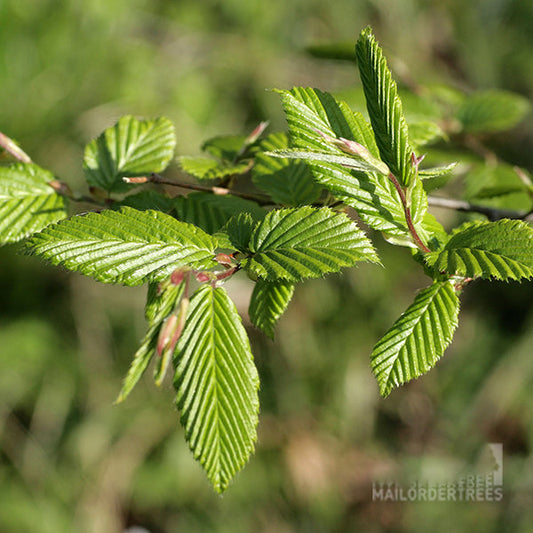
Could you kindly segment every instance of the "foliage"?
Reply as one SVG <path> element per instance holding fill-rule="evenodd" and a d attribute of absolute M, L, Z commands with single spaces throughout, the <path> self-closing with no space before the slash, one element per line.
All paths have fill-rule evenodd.
<path fill-rule="evenodd" d="M 420 149 L 447 135 L 434 121 L 418 121 L 410 128 L 394 78 L 370 28 L 362 31 L 355 49 L 369 119 L 329 93 L 306 87 L 279 91 L 290 131 L 260 138 L 266 126 L 263 122 L 248 136 L 213 137 L 202 146 L 209 157 L 179 158 L 180 170 L 201 181 L 201 185 L 160 176 L 172 159 L 176 142 L 174 128 L 168 119 L 140 120 L 128 115 L 88 144 L 85 151 L 84 166 L 93 212 L 67 215 L 66 206 L 81 200 L 66 184 L 24 158 L 25 154 L 13 149 L 7 153 L 18 162 L 0 168 L 0 212 L 6 217 L 0 228 L 2 242 L 22 241 L 27 252 L 105 283 L 148 286 L 147 308 L 148 330 L 127 374 L 118 401 L 124 400 L 154 359 L 156 384 L 160 385 L 169 366 L 173 369 L 176 400 L 190 448 L 216 490 L 222 493 L 253 452 L 258 418 L 258 377 L 246 331 L 223 285 L 242 269 L 255 283 L 248 312 L 253 323 L 270 337 L 290 301 L 297 283 L 307 278 L 319 278 L 362 262 L 381 263 L 373 244 L 351 215 L 356 212 L 361 221 L 392 244 L 406 247 L 432 281 L 373 348 L 371 366 L 383 395 L 430 370 L 442 356 L 456 330 L 461 291 L 475 278 L 517 280 L 533 276 L 532 229 L 525 221 L 505 219 L 498 211 L 482 211 L 499 220 L 469 222 L 448 234 L 428 211 L 428 188 L 434 189 L 453 172 L 454 164 L 422 169 Z M 453 111 L 457 135 L 505 130 L 518 122 L 529 108 L 523 100 L 511 94 L 482 93 L 461 99 Z M 148 189 L 138 192 L 134 188 L 151 182 L 201 191 L 173 198 Z M 523 194 L 532 192 L 524 172 L 520 171 Z M 505 188 L 492 191 L 496 198 L 510 192 Z M 237 180 L 246 181 L 246 192 L 237 187 Z M 527 213 L 515 213 L 515 218 L 526 218 Z M 262 192 L 247 192 L 254 186 Z"/>

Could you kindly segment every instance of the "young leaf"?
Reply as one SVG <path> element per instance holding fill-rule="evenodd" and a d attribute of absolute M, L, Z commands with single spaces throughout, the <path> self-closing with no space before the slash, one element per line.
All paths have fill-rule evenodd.
<path fill-rule="evenodd" d="M 274 201 L 280 204 L 293 207 L 314 203 L 320 195 L 320 188 L 314 181 L 308 166 L 304 163 L 270 156 L 264 153 L 288 148 L 288 138 L 286 133 L 276 133 L 270 135 L 261 141 L 253 169 L 252 180 L 259 189 L 269 194 Z"/>
<path fill-rule="evenodd" d="M 356 46 L 356 54 L 369 114 L 377 145 L 382 159 L 389 167 L 392 173 L 404 187 L 412 187 L 416 177 L 416 172 L 411 160 L 413 151 L 408 139 L 408 127 L 402 111 L 402 104 L 398 94 L 396 84 L 393 79 L 382 51 L 375 39 L 369 27 L 362 31 Z"/>
<path fill-rule="evenodd" d="M 176 220 L 168 215 L 155 211 L 139 211 L 126 207 L 118 211 L 107 210 L 102 212 L 73 217 L 50 227 L 33 236 L 29 244 L 31 253 L 44 257 L 56 265 L 60 265 L 106 283 L 119 283 L 132 286 L 148 281 L 159 281 L 166 278 L 177 268 L 184 266 L 195 268 L 209 268 L 217 264 L 212 261 L 216 241 L 197 227 Z"/>
<path fill-rule="evenodd" d="M 186 325 L 178 344 L 175 359 L 176 372 L 175 385 L 177 392 L 177 405 L 181 412 L 181 421 L 186 433 L 186 438 L 195 458 L 199 461 L 216 491 L 223 492 L 236 473 L 244 466 L 254 448 L 259 405 L 258 394 L 259 381 L 247 336 L 235 307 L 223 288 L 214 288 L 204 284 L 191 299 Z"/>
<path fill-rule="evenodd" d="M 374 347 L 371 357 L 371 366 L 379 385 L 382 396 L 387 396 L 393 388 L 398 386 L 425 373 L 434 366 L 450 343 L 456 327 L 459 308 L 459 300 L 450 281 L 435 283 L 418 294 L 413 303 Z"/>
<path fill-rule="evenodd" d="M 159 336 L 160 330 L 166 318 L 172 313 L 183 293 L 184 284 L 178 285 L 169 284 L 162 292 L 158 294 L 158 290 L 159 284 L 153 283 L 149 286 L 147 302 L 147 306 L 148 330 L 142 341 L 140 346 L 135 355 L 124 381 L 123 386 L 115 403 L 119 403 L 126 399 L 129 394 L 138 382 L 149 364 L 154 354 Z"/>
<path fill-rule="evenodd" d="M 472 278 L 477 278 L 507 280 L 516 280 L 533 277 L 533 229 L 523 221 L 503 219 L 496 222 L 479 221 L 467 223 L 456 229 L 442 251 L 426 254 L 425 260 L 435 271 Z"/>
<path fill-rule="evenodd" d="M 324 139 L 329 137 L 344 138 L 358 143 L 365 147 L 373 158 L 380 158 L 379 151 L 371 129 L 360 113 L 354 112 L 344 102 L 338 101 L 331 95 L 314 89 L 295 88 L 290 91 L 280 91 L 289 126 L 291 138 L 294 146 L 309 151 L 327 151 L 338 157 L 346 157 L 346 153 Z M 333 193 L 338 199 L 355 208 L 365 223 L 377 230 L 385 232 L 387 236 L 402 239 L 412 244 L 403 206 L 397 191 L 388 177 L 376 172 L 362 172 L 333 163 L 309 161 L 309 165 L 316 181 Z M 427 198 L 421 185 L 418 181 L 411 192 L 411 214 L 415 227 L 420 234 L 424 233 L 421 227 L 427 208 Z"/>
<path fill-rule="evenodd" d="M 457 112 L 457 117 L 461 123 L 465 132 L 472 133 L 488 133 L 507 130 L 518 124 L 525 116 L 529 111 L 531 107 L 527 99 L 519 95 L 504 91 L 491 90 L 475 93 L 466 98 Z"/>
<path fill-rule="evenodd" d="M 123 182 L 122 177 L 142 176 L 150 173 L 163 171 L 173 157 L 176 141 L 174 127 L 168 119 L 162 117 L 154 120 L 139 120 L 131 116 L 123 116 L 116 125 L 104 131 L 100 136 L 89 143 L 85 149 L 84 162 L 84 168 L 89 185 L 113 192 L 123 192 L 129 190 L 131 186 Z"/>
<path fill-rule="evenodd" d="M 49 183 L 54 181 L 54 176 L 50 173 L 33 164 L 18 163 L 8 167 L 0 167 L 0 242 L 5 243 L 18 241 L 67 216 L 65 198 L 56 193 Z"/>
<path fill-rule="evenodd" d="M 174 205 L 178 219 L 196 225 L 208 233 L 213 234 L 223 227 L 231 217 L 241 213 L 249 213 L 254 219 L 259 220 L 265 216 L 266 211 L 255 202 L 234 196 L 226 195 L 216 195 L 202 192 L 198 192 L 183 196 L 177 197 L 174 201 Z"/>
<path fill-rule="evenodd" d="M 294 284 L 289 282 L 283 281 L 268 282 L 259 279 L 256 283 L 251 297 L 249 309 L 249 315 L 251 322 L 273 340 L 274 336 L 274 328 L 278 320 L 285 311 L 294 293 Z"/>
<path fill-rule="evenodd" d="M 379 261 L 371 244 L 362 231 L 344 214 L 335 212 L 327 208 L 302 207 L 297 209 L 282 209 L 270 212 L 256 228 L 252 234 L 249 247 L 252 255 L 243 261 L 243 266 L 250 272 L 268 281 L 284 280 L 295 281 L 310 277 L 319 277 L 327 273 L 339 271 L 342 267 L 353 266 L 358 260 Z"/>

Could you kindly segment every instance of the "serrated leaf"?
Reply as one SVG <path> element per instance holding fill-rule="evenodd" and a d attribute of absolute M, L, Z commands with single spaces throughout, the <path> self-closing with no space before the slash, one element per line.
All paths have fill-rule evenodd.
<path fill-rule="evenodd" d="M 344 157 L 345 153 L 324 140 L 324 136 L 344 138 L 354 141 L 366 147 L 373 157 L 379 158 L 379 152 L 371 129 L 360 113 L 354 112 L 344 103 L 338 101 L 330 95 L 313 89 L 295 88 L 290 91 L 280 91 L 289 126 L 292 141 L 294 146 L 308 150 L 328 150 L 333 155 Z M 365 223 L 377 230 L 397 239 L 403 239 L 413 245 L 405 218 L 405 212 L 399 195 L 389 178 L 377 172 L 361 172 L 332 163 L 308 162 L 315 180 L 335 195 L 338 199 L 355 208 Z M 427 199 L 421 184 L 417 182 L 411 192 L 411 215 L 416 229 L 422 236 L 424 232 L 421 226 L 427 209 Z"/>
<path fill-rule="evenodd" d="M 19 241 L 55 222 L 66 217 L 66 202 L 64 197 L 56 193 L 49 183 L 54 180 L 54 176 L 50 173 L 33 164 L 18 163 L 7 167 L 0 167 L 0 242 L 6 243 Z"/>
<path fill-rule="evenodd" d="M 122 389 L 116 401 L 118 403 L 124 401 L 141 378 L 153 357 L 156 349 L 159 334 L 162 326 L 166 318 L 172 313 L 183 293 L 184 288 L 183 284 L 178 286 L 170 284 L 163 290 L 159 292 L 157 283 L 153 283 L 149 286 L 147 299 L 146 314 L 148 322 L 148 330 L 143 339 L 139 348 L 135 354 L 127 374 L 124 380 Z"/>
<path fill-rule="evenodd" d="M 270 156 L 266 152 L 288 148 L 288 138 L 286 133 L 276 133 L 270 135 L 261 141 L 256 156 L 252 176 L 252 180 L 258 188 L 270 195 L 274 202 L 284 205 L 294 207 L 313 203 L 318 199 L 321 189 L 314 181 L 308 166 L 304 163 Z"/>
<path fill-rule="evenodd" d="M 356 53 L 359 70 L 365 94 L 368 112 L 381 158 L 388 166 L 393 174 L 403 186 L 408 188 L 412 186 L 416 178 L 416 172 L 411 160 L 413 150 L 409 142 L 408 127 L 403 114 L 401 101 L 399 97 L 396 85 L 381 49 L 375 39 L 369 27 L 362 31 L 356 46 Z"/>
<path fill-rule="evenodd" d="M 529 111 L 531 106 L 527 99 L 519 95 L 510 92 L 498 90 L 489 90 L 475 93 L 467 97 L 463 102 L 457 112 L 457 117 L 461 123 L 465 132 L 472 133 L 490 133 L 500 131 L 504 131 L 513 127 L 519 123 L 526 115 Z"/>
<path fill-rule="evenodd" d="M 479 221 L 466 223 L 455 230 L 443 250 L 429 254 L 425 256 L 427 262 L 435 271 L 472 278 L 478 278 L 506 280 L 516 280 L 533 277 L 533 229 L 523 221 L 503 219 L 496 222 Z"/>
<path fill-rule="evenodd" d="M 217 195 L 209 193 L 197 192 L 185 196 L 177 197 L 174 201 L 174 205 L 178 219 L 196 225 L 208 233 L 213 234 L 222 228 L 228 221 L 232 217 L 241 213 L 249 213 L 254 219 L 259 220 L 265 216 L 266 211 L 255 202 L 234 196 L 228 195 Z"/>
<path fill-rule="evenodd" d="M 202 146 L 202 150 L 208 153 L 221 161 L 234 162 L 237 160 L 240 154 L 246 140 L 246 136 L 236 135 L 226 135 L 224 136 L 219 136 L 206 140 Z"/>
<path fill-rule="evenodd" d="M 418 294 L 413 303 L 374 347 L 371 357 L 371 365 L 378 382 L 381 394 L 386 397 L 393 389 L 429 371 L 440 358 L 451 341 L 456 328 L 459 309 L 459 301 L 451 281 L 435 283 Z"/>
<path fill-rule="evenodd" d="M 175 364 L 176 368 L 175 385 L 177 392 L 177 405 L 181 412 L 181 422 L 185 429 L 187 441 L 195 457 L 201 464 L 216 491 L 223 492 L 236 473 L 244 466 L 254 448 L 259 405 L 258 394 L 259 381 L 250 348 L 249 341 L 235 306 L 223 288 L 214 288 L 204 284 L 191 299 L 187 321 L 176 351 Z"/>
<path fill-rule="evenodd" d="M 227 239 L 226 243 L 229 247 L 244 253 L 248 253 L 251 239 L 254 231 L 258 224 L 248 213 L 242 213 L 233 217 L 232 217 L 224 227 L 222 231 L 227 235 Z"/>
<path fill-rule="evenodd" d="M 245 174 L 251 167 L 251 160 L 245 160 L 234 163 L 220 162 L 213 159 L 202 157 L 194 157 L 182 156 L 177 159 L 182 170 L 201 181 L 208 181 L 235 175 Z"/>
<path fill-rule="evenodd" d="M 270 212 L 259 224 L 252 234 L 249 247 L 252 255 L 241 263 L 250 272 L 267 281 L 275 281 L 281 279 L 289 281 L 296 281 L 306 278 L 319 277 L 327 273 L 339 271 L 343 267 L 352 266 L 358 261 L 379 261 L 371 244 L 362 231 L 344 213 L 337 213 L 327 208 L 302 207 L 297 209 L 282 209 Z"/>
<path fill-rule="evenodd" d="M 129 190 L 131 186 L 123 182 L 122 178 L 147 175 L 153 172 L 161 172 L 166 168 L 173 156 L 176 142 L 174 126 L 169 120 L 163 117 L 152 120 L 140 120 L 130 116 L 124 116 L 112 127 L 105 130 L 102 134 L 87 145 L 84 156 L 84 168 L 89 185 L 103 189 L 110 192 L 123 192 Z"/>
<path fill-rule="evenodd" d="M 457 166 L 457 162 L 454 162 L 447 165 L 435 167 L 420 169 L 418 173 L 421 179 L 425 180 L 428 179 L 438 178 L 448 176 Z"/>
<path fill-rule="evenodd" d="M 255 285 L 251 297 L 249 309 L 249 315 L 251 322 L 273 340 L 274 336 L 274 328 L 277 322 L 286 309 L 294 293 L 294 284 L 289 282 L 283 281 L 268 282 L 262 280 L 258 280 Z"/>
<path fill-rule="evenodd" d="M 91 213 L 81 216 L 76 216 L 52 226 L 33 236 L 29 243 L 29 252 L 47 259 L 55 265 L 60 265 L 106 283 L 119 283 L 132 286 L 148 281 L 159 281 L 166 278 L 177 268 L 185 266 L 202 269 L 209 268 L 216 264 L 212 259 L 216 243 L 214 239 L 195 226 L 178 221 L 166 214 L 155 211 L 139 211 L 126 207 L 118 211 L 107 210 L 100 213 Z"/>

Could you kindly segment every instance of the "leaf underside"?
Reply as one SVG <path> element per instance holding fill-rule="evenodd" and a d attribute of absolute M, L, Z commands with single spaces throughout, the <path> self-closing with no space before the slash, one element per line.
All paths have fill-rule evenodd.
<path fill-rule="evenodd" d="M 187 321 L 178 345 L 175 358 L 175 387 L 177 391 L 177 405 L 181 412 L 181 421 L 185 429 L 187 440 L 195 458 L 200 462 L 213 486 L 219 492 L 223 492 L 236 473 L 244 466 L 254 449 L 259 406 L 258 395 L 259 382 L 248 339 L 235 306 L 223 288 L 214 289 L 204 284 L 191 299 Z"/>
<path fill-rule="evenodd" d="M 166 214 L 150 210 L 141 212 L 131 208 L 125 207 L 118 211 L 107 210 L 100 213 L 91 213 L 81 216 L 76 216 L 49 227 L 34 236 L 29 243 L 29 252 L 47 259 L 55 265 L 60 265 L 106 283 L 119 283 L 132 286 L 148 281 L 160 281 L 168 277 L 176 268 L 187 266 L 194 268 L 208 268 L 214 266 L 212 258 L 216 244 L 213 238 L 194 226 L 178 221 Z"/>
<path fill-rule="evenodd" d="M 433 367 L 440 358 L 451 341 L 456 328 L 459 308 L 459 301 L 451 281 L 435 283 L 418 294 L 413 303 L 374 347 L 371 357 L 371 366 L 379 385 L 381 394 L 386 397 L 392 389 L 425 373 Z"/>

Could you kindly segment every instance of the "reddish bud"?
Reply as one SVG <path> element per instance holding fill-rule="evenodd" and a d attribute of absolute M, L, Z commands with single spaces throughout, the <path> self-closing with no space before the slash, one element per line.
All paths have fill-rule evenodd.
<path fill-rule="evenodd" d="M 151 180 L 150 179 L 149 177 L 144 176 L 142 177 L 123 177 L 122 179 L 125 183 L 132 184 L 142 184 L 147 183 Z"/>
<path fill-rule="evenodd" d="M 69 186 L 65 183 L 58 180 L 53 180 L 49 182 L 48 181 L 48 185 L 57 193 L 63 196 L 72 197 L 72 192 Z"/>
<path fill-rule="evenodd" d="M 254 129 L 246 139 L 244 144 L 247 145 L 253 144 L 261 135 L 265 130 L 268 127 L 269 123 L 268 121 L 263 121 Z"/>
<path fill-rule="evenodd" d="M 196 274 L 196 277 L 197 281 L 201 283 L 211 281 L 213 280 L 213 276 L 212 273 L 208 272 L 200 272 Z"/>
<path fill-rule="evenodd" d="M 169 348 L 169 344 L 174 335 L 176 328 L 178 324 L 178 316 L 172 313 L 165 321 L 160 331 L 157 344 L 156 351 L 158 356 L 162 356 L 163 352 L 164 352 Z"/>
<path fill-rule="evenodd" d="M 186 269 L 177 269 L 172 272 L 172 273 L 170 277 L 170 283 L 174 285 L 179 285 L 183 282 L 184 276 L 185 278 Z"/>
<path fill-rule="evenodd" d="M 231 267 L 233 264 L 232 257 L 228 255 L 223 253 L 220 253 L 216 255 L 214 259 L 220 264 L 224 266 Z"/>

